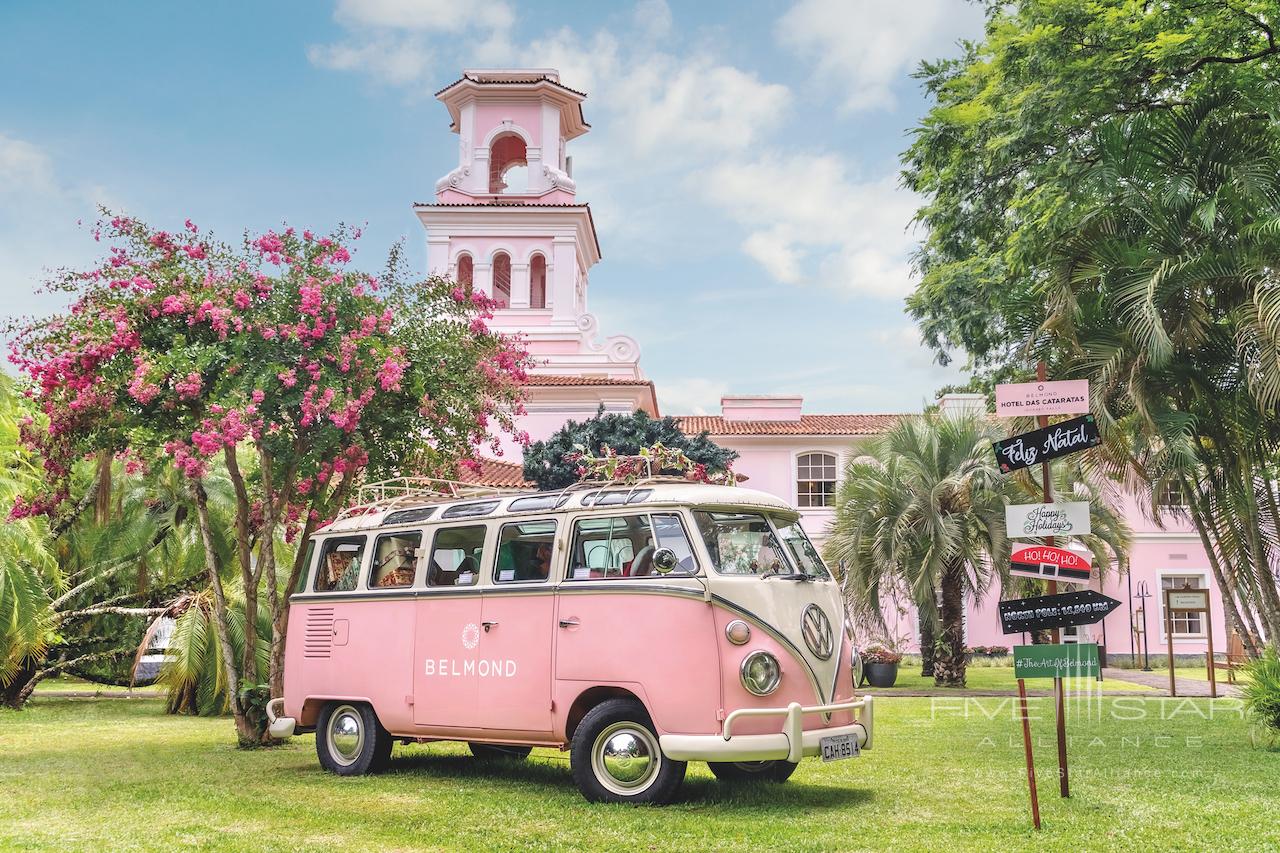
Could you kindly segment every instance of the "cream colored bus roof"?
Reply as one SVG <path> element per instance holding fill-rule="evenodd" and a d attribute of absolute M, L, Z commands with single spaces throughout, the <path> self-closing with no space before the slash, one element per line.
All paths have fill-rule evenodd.
<path fill-rule="evenodd" d="M 625 509 L 661 505 L 748 507 L 772 510 L 794 518 L 799 516 L 795 509 L 775 496 L 761 491 L 734 486 L 704 484 L 664 477 L 633 484 L 579 483 L 565 490 L 521 491 L 461 487 L 451 494 L 449 487 L 414 490 L 410 485 L 398 492 L 384 484 L 371 484 L 375 490 L 361 492 L 376 497 L 346 509 L 331 523 L 315 532 L 320 535 L 338 532 L 366 530 L 383 526 L 392 514 L 429 507 L 436 507 L 429 517 L 403 522 L 424 524 L 440 521 L 486 520 L 509 515 L 524 517 L 535 511 L 552 512 L 582 509 L 596 509 L 603 514 Z M 499 506 L 482 514 L 444 519 L 450 507 L 497 501 Z M 546 497 L 551 504 L 539 510 L 509 509 L 512 502 L 531 497 Z M 621 498 L 596 506 L 594 496 L 599 493 L 644 495 L 624 504 Z M 566 500 L 556 506 L 558 496 L 565 496 Z M 584 497 L 593 502 L 584 505 Z"/>

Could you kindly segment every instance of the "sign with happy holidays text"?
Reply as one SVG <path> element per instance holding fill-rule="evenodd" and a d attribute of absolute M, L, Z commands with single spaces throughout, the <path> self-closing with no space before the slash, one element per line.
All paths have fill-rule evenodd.
<path fill-rule="evenodd" d="M 1100 444 L 1101 438 L 1093 415 L 1085 415 L 995 442 L 992 446 L 1002 472 L 1007 473 L 1066 456 Z"/>

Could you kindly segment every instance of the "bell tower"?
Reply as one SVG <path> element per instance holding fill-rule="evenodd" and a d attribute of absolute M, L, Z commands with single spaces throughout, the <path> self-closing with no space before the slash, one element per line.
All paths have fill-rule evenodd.
<path fill-rule="evenodd" d="M 427 231 L 429 273 L 444 275 L 495 298 L 500 305 L 491 324 L 499 332 L 521 335 L 537 363 L 534 374 L 576 379 L 580 388 L 590 379 L 644 381 L 639 366 L 639 347 L 632 338 L 620 335 L 596 341 L 597 319 L 587 311 L 588 272 L 600 259 L 600 249 L 589 206 L 578 201 L 567 144 L 590 130 L 581 110 L 586 95 L 562 84 L 555 69 L 474 69 L 435 94 L 449 111 L 451 132 L 458 134 L 458 163 L 435 184 L 435 202 L 416 204 L 413 209 Z"/>

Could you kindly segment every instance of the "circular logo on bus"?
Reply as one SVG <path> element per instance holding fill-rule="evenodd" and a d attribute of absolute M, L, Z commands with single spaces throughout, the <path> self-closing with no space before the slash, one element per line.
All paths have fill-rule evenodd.
<path fill-rule="evenodd" d="M 461 638 L 464 646 L 467 650 L 475 649 L 478 644 L 480 637 L 479 627 L 474 623 L 468 623 L 463 629 Z"/>
<path fill-rule="evenodd" d="M 830 658 L 834 650 L 834 642 L 830 622 L 822 609 L 815 604 L 811 604 L 805 609 L 802 620 L 802 633 L 808 647 L 819 659 L 826 660 Z"/>

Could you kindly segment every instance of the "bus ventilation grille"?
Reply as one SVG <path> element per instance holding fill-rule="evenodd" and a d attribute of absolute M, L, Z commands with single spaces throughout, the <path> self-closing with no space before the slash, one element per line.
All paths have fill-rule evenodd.
<path fill-rule="evenodd" d="M 334 634 L 334 609 L 330 607 L 314 607 L 308 610 L 304 627 L 304 658 L 326 659 L 330 658 Z"/>

